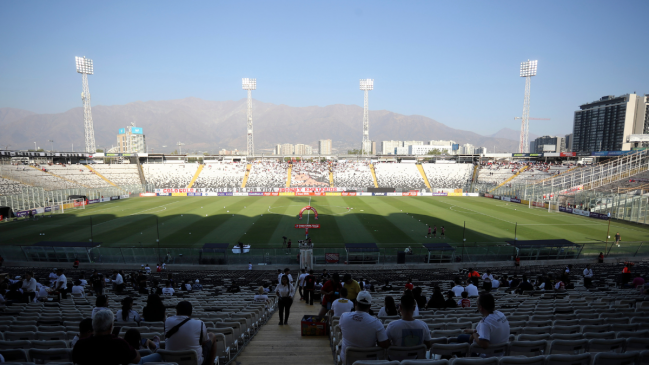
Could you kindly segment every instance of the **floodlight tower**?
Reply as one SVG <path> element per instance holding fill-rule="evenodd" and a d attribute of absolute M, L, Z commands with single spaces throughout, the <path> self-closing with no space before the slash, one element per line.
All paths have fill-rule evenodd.
<path fill-rule="evenodd" d="M 523 111 L 521 128 L 519 152 L 522 153 L 529 153 L 529 121 L 530 99 L 530 89 L 531 77 L 536 75 L 537 71 L 537 60 L 529 61 L 522 62 L 520 68 L 520 77 L 525 77 L 526 81 L 525 88 L 524 107 Z"/>
<path fill-rule="evenodd" d="M 93 63 L 92 59 L 88 59 L 85 57 L 75 57 L 76 61 L 76 68 L 77 72 L 82 74 L 82 91 L 81 96 L 84 108 L 84 118 L 85 140 L 85 151 L 88 153 L 96 153 L 94 130 L 92 116 L 91 112 L 90 95 L 87 76 L 94 74 Z"/>
<path fill-rule="evenodd" d="M 256 79 L 248 78 L 242 78 L 242 86 L 243 90 L 247 90 L 248 94 L 247 113 L 247 156 L 253 156 L 254 154 L 253 132 L 252 109 L 252 90 L 256 90 Z"/>
<path fill-rule="evenodd" d="M 369 123 L 368 100 L 368 92 L 373 89 L 373 79 L 360 79 L 360 90 L 364 90 L 364 105 L 363 126 L 363 130 L 362 149 L 361 153 L 364 155 L 370 155 L 372 150 L 372 144 L 369 138 Z"/>

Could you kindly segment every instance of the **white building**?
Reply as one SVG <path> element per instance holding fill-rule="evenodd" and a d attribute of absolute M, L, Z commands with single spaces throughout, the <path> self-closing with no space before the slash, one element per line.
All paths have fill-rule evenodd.
<path fill-rule="evenodd" d="M 399 141 L 391 140 L 389 141 L 382 141 L 381 144 L 381 154 L 387 155 L 390 154 L 395 154 L 395 150 L 397 147 L 401 147 L 403 146 L 402 141 Z"/>
<path fill-rule="evenodd" d="M 275 147 L 274 152 L 275 155 L 281 155 L 282 150 L 282 146 L 281 144 L 277 144 Z"/>
<path fill-rule="evenodd" d="M 409 154 L 408 147 L 404 147 L 400 146 L 401 147 L 396 147 L 394 151 L 394 154 L 399 155 L 407 155 Z"/>
<path fill-rule="evenodd" d="M 424 145 L 424 142 L 422 141 L 416 141 L 412 140 L 414 141 L 404 141 L 402 145 L 404 147 L 406 147 L 418 145 Z"/>
<path fill-rule="evenodd" d="M 280 155 L 293 155 L 294 153 L 294 146 L 291 144 L 286 143 L 281 145 L 281 151 Z"/>
<path fill-rule="evenodd" d="M 474 149 L 474 154 L 478 154 L 483 155 L 487 153 L 487 148 L 485 147 L 479 147 Z"/>
<path fill-rule="evenodd" d="M 118 151 L 120 153 L 146 153 L 146 146 L 145 137 L 143 133 L 143 129 L 140 127 L 136 127 L 134 122 L 130 125 L 125 128 L 119 128 L 117 137 Z"/>
<path fill-rule="evenodd" d="M 327 139 L 325 140 L 319 140 L 319 144 L 318 146 L 320 155 L 331 155 L 332 153 L 332 141 L 331 139 Z"/>
<path fill-rule="evenodd" d="M 474 154 L 475 150 L 475 146 L 469 143 L 467 143 L 461 146 L 460 147 L 459 153 L 462 154 Z"/>
<path fill-rule="evenodd" d="M 428 143 L 428 145 L 437 146 L 453 146 L 451 145 L 456 143 L 457 142 L 450 140 L 430 140 Z"/>

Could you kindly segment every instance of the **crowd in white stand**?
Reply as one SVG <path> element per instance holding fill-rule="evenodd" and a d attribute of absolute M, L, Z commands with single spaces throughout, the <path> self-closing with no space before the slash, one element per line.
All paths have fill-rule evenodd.
<path fill-rule="evenodd" d="M 343 187 L 349 189 L 353 189 L 373 187 L 374 185 L 368 161 L 354 161 L 350 160 L 348 161 L 333 162 L 334 180 L 334 185 L 337 187 Z"/>
<path fill-rule="evenodd" d="M 246 169 L 246 163 L 222 162 L 218 161 L 216 162 L 211 162 L 206 164 L 192 187 L 195 188 L 222 189 L 225 188 L 240 188 L 242 184 Z"/>
<path fill-rule="evenodd" d="M 252 165 L 246 186 L 250 189 L 259 188 L 265 189 L 272 188 L 286 187 L 288 172 L 287 172 L 289 165 L 287 162 L 270 161 L 255 161 Z"/>
<path fill-rule="evenodd" d="M 422 176 L 415 164 L 405 163 L 376 163 L 374 165 L 377 181 L 380 187 L 384 186 L 402 189 L 422 190 L 427 188 Z"/>

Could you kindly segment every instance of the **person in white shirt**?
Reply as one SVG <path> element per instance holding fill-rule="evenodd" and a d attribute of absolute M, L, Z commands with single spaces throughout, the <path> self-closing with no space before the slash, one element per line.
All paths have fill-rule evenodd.
<path fill-rule="evenodd" d="M 51 285 L 53 286 L 56 281 L 56 280 L 58 277 L 57 273 L 56 275 L 57 269 L 58 268 L 54 268 L 52 272 L 50 273 L 48 277 Z"/>
<path fill-rule="evenodd" d="M 460 281 L 458 280 L 455 281 L 455 286 L 453 286 L 451 290 L 454 292 L 455 296 L 456 297 L 460 297 L 462 292 L 466 291 L 464 287 L 460 285 Z"/>
<path fill-rule="evenodd" d="M 295 291 L 293 285 L 290 283 L 288 275 L 283 275 L 280 279 L 280 284 L 278 284 L 275 290 L 276 294 L 279 298 L 278 304 L 279 314 L 279 325 L 286 325 L 287 323 L 290 312 L 290 308 L 292 304 Z"/>
<path fill-rule="evenodd" d="M 253 266 L 251 262 L 249 262 L 248 266 L 248 270 L 252 270 L 253 268 Z"/>
<path fill-rule="evenodd" d="M 132 310 L 133 303 L 133 299 L 130 297 L 125 297 L 122 301 L 122 308 L 116 314 L 114 319 L 118 322 L 140 322 L 140 316 L 136 311 Z"/>
<path fill-rule="evenodd" d="M 145 267 L 146 268 L 144 268 L 147 275 L 151 274 L 151 269 L 149 265 L 147 263 Z"/>
<path fill-rule="evenodd" d="M 302 272 L 298 278 L 298 291 L 300 295 L 300 300 L 304 300 L 304 295 L 303 291 L 304 285 L 304 279 L 310 274 L 306 273 L 306 270 L 304 269 L 302 269 Z"/>
<path fill-rule="evenodd" d="M 25 278 L 23 281 L 22 285 L 22 289 L 23 295 L 24 295 L 28 302 L 34 300 L 35 296 L 36 298 L 37 283 L 33 276 L 32 272 L 26 272 L 25 274 Z"/>
<path fill-rule="evenodd" d="M 190 302 L 182 301 L 177 304 L 176 309 L 176 315 L 166 319 L 165 324 L 165 349 L 172 351 L 194 350 L 198 358 L 198 364 L 207 365 L 213 365 L 217 354 L 217 339 L 213 333 L 208 333 L 205 324 L 200 320 L 190 318 L 192 313 L 192 306 Z"/>
<path fill-rule="evenodd" d="M 114 290 L 118 293 L 122 292 L 124 288 L 124 282 L 123 277 L 120 272 L 116 271 L 113 272 L 114 279 L 110 280 L 113 282 L 114 286 Z"/>
<path fill-rule="evenodd" d="M 477 287 L 472 283 L 469 283 L 469 285 L 467 285 L 466 290 L 468 293 L 469 297 L 477 297 L 479 296 L 479 292 Z"/>
<path fill-rule="evenodd" d="M 65 275 L 63 274 L 64 270 L 62 269 L 58 269 L 57 272 L 57 277 L 54 288 L 54 291 L 58 291 L 61 295 L 61 298 L 66 299 L 67 297 L 67 279 Z"/>
<path fill-rule="evenodd" d="M 332 304 L 331 308 L 331 312 L 333 312 L 333 316 L 340 317 L 344 313 L 351 312 L 354 307 L 353 302 L 347 298 L 347 289 L 343 287 L 340 292 L 341 297 L 335 300 Z"/>
<path fill-rule="evenodd" d="M 262 303 L 264 304 L 267 309 L 270 302 L 270 300 L 266 294 L 265 290 L 263 286 L 258 287 L 258 294 L 255 295 L 253 299 L 255 302 Z"/>
<path fill-rule="evenodd" d="M 172 296 L 175 292 L 176 291 L 172 288 L 171 283 L 172 282 L 168 281 L 167 280 L 165 288 L 162 289 L 162 294 L 168 296 Z"/>
<path fill-rule="evenodd" d="M 46 300 L 47 296 L 48 297 L 50 289 L 46 286 L 39 283 L 37 283 L 38 291 L 38 299 L 41 300 Z"/>
<path fill-rule="evenodd" d="M 588 264 L 584 270 L 583 272 L 584 280 L 584 286 L 588 288 L 588 287 L 592 286 L 593 271 L 592 270 L 590 267 L 590 264 Z"/>
<path fill-rule="evenodd" d="M 83 286 L 80 280 L 76 280 L 73 285 L 71 290 L 71 294 L 76 297 L 85 297 L 85 291 Z"/>
<path fill-rule="evenodd" d="M 476 329 L 465 329 L 464 334 L 459 336 L 457 342 L 471 343 L 475 343 L 480 347 L 484 349 L 488 349 L 490 345 L 500 344 L 509 342 L 510 328 L 509 323 L 505 315 L 499 311 L 495 311 L 495 299 L 491 294 L 485 293 L 478 298 L 478 310 L 484 318 L 477 324 Z M 504 353 L 495 356 L 504 356 Z M 486 357 L 484 354 L 480 357 Z"/>
<path fill-rule="evenodd" d="M 416 305 L 414 297 L 405 294 L 401 299 L 401 304 L 399 308 L 401 315 L 401 319 L 396 321 L 390 322 L 386 330 L 387 334 L 392 346 L 409 347 L 425 344 L 429 349 L 432 345 L 430 331 L 428 325 L 422 321 L 413 318 L 414 309 Z M 391 357 L 390 360 L 402 361 L 406 357 L 400 358 Z"/>
<path fill-rule="evenodd" d="M 373 299 L 368 291 L 362 291 L 357 295 L 357 299 L 354 312 L 343 313 L 340 319 L 339 324 L 342 336 L 341 360 L 344 365 L 346 363 L 345 354 L 347 347 L 355 347 L 364 348 L 373 347 L 378 344 L 382 348 L 386 348 L 390 346 L 390 341 L 387 335 L 385 328 L 379 319 L 368 314 Z"/>
<path fill-rule="evenodd" d="M 492 283 L 491 281 L 492 289 L 498 289 L 500 286 L 500 282 L 497 277 L 498 276 L 493 276 Z"/>
<path fill-rule="evenodd" d="M 285 268 L 283 273 L 280 272 L 279 276 L 278 274 L 278 283 L 281 283 L 281 279 L 283 275 L 286 275 L 288 277 L 289 281 L 289 283 L 293 284 L 294 282 L 292 277 L 290 273 L 290 269 L 289 268 Z"/>
<path fill-rule="evenodd" d="M 493 288 L 492 282 L 494 278 L 490 270 L 486 270 L 488 271 L 482 276 L 483 282 L 483 289 L 488 292 Z"/>

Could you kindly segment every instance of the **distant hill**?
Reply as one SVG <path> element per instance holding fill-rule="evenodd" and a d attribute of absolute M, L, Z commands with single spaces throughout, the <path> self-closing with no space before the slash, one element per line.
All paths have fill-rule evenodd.
<path fill-rule="evenodd" d="M 183 151 L 208 151 L 216 154 L 220 148 L 246 150 L 246 99 L 235 101 L 209 101 L 191 97 L 178 100 L 135 102 L 124 105 L 94 106 L 92 110 L 97 148 L 109 147 L 116 144 L 117 131 L 133 122 L 143 129 L 151 152 L 172 152 L 178 141 L 185 143 Z M 362 137 L 362 124 L 363 110 L 361 106 L 340 104 L 327 106 L 294 107 L 265 103 L 253 100 L 253 114 L 256 152 L 270 153 L 274 145 L 280 143 L 304 143 L 316 147 L 318 139 L 332 139 L 334 147 L 343 153 L 348 149 L 359 148 Z M 11 145 L 13 149 L 32 149 L 34 140 L 43 148 L 49 147 L 48 139 L 54 140 L 54 149 L 69 151 L 73 142 L 75 151 L 81 151 L 84 143 L 83 111 L 81 107 L 57 114 L 39 114 L 12 108 L 0 108 L 0 126 L 4 128 L 0 136 L 0 145 Z M 383 110 L 370 111 L 370 135 L 380 149 L 381 140 L 430 140 L 451 139 L 461 144 L 466 143 L 487 147 L 490 152 L 495 144 L 499 151 L 516 151 L 517 140 L 500 136 L 483 136 L 476 133 L 452 128 L 424 116 L 414 115 L 407 116 Z"/>

